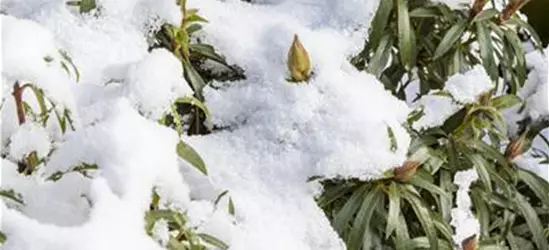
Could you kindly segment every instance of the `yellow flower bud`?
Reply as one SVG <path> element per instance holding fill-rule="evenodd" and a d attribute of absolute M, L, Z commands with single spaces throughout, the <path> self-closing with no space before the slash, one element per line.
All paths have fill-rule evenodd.
<path fill-rule="evenodd" d="M 289 51 L 288 54 L 287 66 L 290 73 L 291 80 L 298 82 L 307 80 L 309 78 L 311 70 L 311 66 L 310 59 L 308 53 L 303 46 L 299 40 L 298 36 L 294 34 L 294 39 Z"/>

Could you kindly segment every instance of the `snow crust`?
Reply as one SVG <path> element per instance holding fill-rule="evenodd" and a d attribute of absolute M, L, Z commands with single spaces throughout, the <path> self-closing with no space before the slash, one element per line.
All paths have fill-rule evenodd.
<path fill-rule="evenodd" d="M 458 172 L 454 177 L 454 182 L 458 187 L 456 202 L 457 207 L 451 209 L 451 220 L 450 224 L 455 228 L 455 233 L 453 236 L 454 242 L 461 247 L 463 241 L 471 236 L 476 235 L 478 238 L 480 231 L 480 225 L 471 210 L 472 203 L 468 193 L 471 184 L 479 178 L 475 169 L 471 169 Z"/>

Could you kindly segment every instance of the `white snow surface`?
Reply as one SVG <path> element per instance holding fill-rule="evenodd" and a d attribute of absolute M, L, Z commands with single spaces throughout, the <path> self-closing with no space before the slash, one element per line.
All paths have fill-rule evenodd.
<path fill-rule="evenodd" d="M 65 5 L 65 1 L 28 0 L 22 1 L 4 0 L 0 6 L 9 16 L 3 15 L 2 50 L 10 53 L 1 57 L 4 65 L 2 73 L 5 103 L 2 107 L 2 134 L 3 142 L 19 131 L 10 92 L 15 81 L 26 81 L 44 89 L 46 96 L 70 109 L 76 125 L 76 131 L 61 135 L 47 127 L 54 151 L 32 177 L 20 176 L 10 159 L 2 159 L 2 188 L 13 189 L 23 195 L 24 205 L 9 202 L 2 206 L 2 231 L 8 236 L 5 250 L 48 249 L 163 249 L 158 243 L 144 232 L 144 213 L 148 208 L 152 188 L 158 189 L 162 202 L 188 213 L 190 220 L 199 230 L 216 236 L 237 250 L 260 249 L 344 249 L 343 244 L 314 200 L 320 190 L 318 184 L 306 182 L 312 176 L 371 179 L 404 162 L 410 138 L 402 126 L 410 110 L 406 104 L 391 96 L 373 76 L 356 71 L 348 62 L 348 56 L 360 50 L 378 1 L 359 0 L 329 1 L 297 0 L 293 1 L 271 0 L 251 4 L 235 0 L 224 1 L 212 0 L 188 1 L 188 8 L 198 8 L 200 14 L 210 20 L 199 34 L 202 40 L 214 45 L 222 55 L 245 70 L 246 80 L 231 83 L 221 89 L 205 88 L 205 97 L 215 125 L 228 128 L 208 135 L 181 138 L 197 149 L 209 169 L 209 177 L 200 176 L 176 155 L 175 147 L 180 139 L 175 131 L 160 125 L 155 121 L 175 98 L 192 94 L 181 75 L 183 70 L 172 55 L 162 50 L 147 52 L 149 33 L 163 20 L 176 24 L 181 18 L 174 0 L 99 0 L 100 11 L 82 15 Z M 298 34 L 312 60 L 314 74 L 307 85 L 287 83 L 286 54 L 294 34 Z M 56 183 L 45 179 L 57 171 L 67 172 L 80 163 L 95 163 L 99 168 L 90 180 L 77 173 L 68 173 Z M 79 82 L 58 66 L 61 58 L 57 49 L 62 49 L 70 55 L 80 72 Z M 227 198 L 212 209 L 211 201 L 223 190 L 227 190 L 236 207 L 236 218 L 231 218 L 225 210 Z M 392 152 L 389 128 L 395 134 L 397 149 Z M 166 238 L 161 225 L 157 225 L 156 239 Z M 48 55 L 55 60 L 49 63 L 43 59 Z M 190 201 L 192 196 L 206 201 Z"/>
<path fill-rule="evenodd" d="M 454 182 L 458 187 L 456 202 L 457 207 L 451 209 L 451 220 L 450 224 L 455 228 L 455 233 L 453 236 L 454 242 L 459 246 L 461 246 L 463 241 L 473 235 L 479 236 L 480 229 L 480 225 L 471 210 L 472 203 L 468 193 L 471 184 L 478 179 L 478 175 L 475 169 L 471 169 L 458 172 L 454 177 Z"/>
<path fill-rule="evenodd" d="M 477 101 L 480 95 L 489 91 L 495 87 L 482 65 L 475 65 L 472 69 L 464 73 L 465 74 L 458 73 L 452 76 L 446 81 L 445 85 L 444 90 L 448 91 L 452 96 L 454 100 L 462 104 L 473 103 Z"/>

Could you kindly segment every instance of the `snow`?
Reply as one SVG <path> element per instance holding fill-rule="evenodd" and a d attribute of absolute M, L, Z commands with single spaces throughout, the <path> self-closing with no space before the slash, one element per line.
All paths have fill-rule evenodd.
<path fill-rule="evenodd" d="M 45 157 L 49 152 L 51 148 L 51 142 L 48 133 L 44 129 L 44 128 L 32 123 L 25 123 L 19 127 L 17 131 L 11 136 L 10 141 L 12 142 L 9 147 L 10 147 L 10 155 L 13 159 L 17 160 L 21 160 L 29 154 L 35 151 L 39 159 Z"/>
<path fill-rule="evenodd" d="M 477 172 L 473 169 L 457 172 L 454 178 L 454 182 L 458 187 L 456 202 L 457 207 L 451 209 L 451 220 L 450 224 L 455 228 L 455 233 L 453 236 L 454 242 L 461 247 L 462 242 L 473 235 L 479 236 L 480 230 L 480 225 L 478 221 L 474 216 L 471 210 L 472 203 L 468 193 L 471 183 L 477 180 L 478 178 Z"/>
<path fill-rule="evenodd" d="M 446 81 L 444 89 L 450 93 L 454 99 L 456 101 L 463 104 L 473 103 L 477 101 L 480 95 L 489 91 L 495 87 L 495 86 L 487 74 L 483 66 L 481 65 L 475 65 L 472 69 L 464 73 L 465 74 L 458 73 L 452 76 Z"/>
<path fill-rule="evenodd" d="M 125 78 L 127 85 L 124 85 L 126 95 L 142 113 L 153 119 L 158 119 L 168 110 L 170 106 L 177 97 L 192 96 L 193 92 L 185 80 L 182 75 L 183 71 L 182 66 L 178 59 L 168 51 L 164 49 L 157 49 L 146 55 L 144 59 L 137 63 L 130 65 Z"/>
<path fill-rule="evenodd" d="M 2 230 L 9 238 L 3 249 L 158 249 L 167 236 L 162 222 L 155 226 L 155 238 L 145 235 L 143 218 L 150 202 L 151 189 L 158 190 L 162 205 L 187 213 L 190 223 L 197 231 L 213 235 L 236 249 L 344 249 L 344 245 L 314 200 L 320 189 L 317 183 L 306 182 L 310 176 L 370 179 L 376 178 L 405 160 L 410 138 L 402 126 L 410 110 L 405 103 L 391 96 L 373 76 L 356 71 L 346 58 L 361 49 L 377 1 L 356 0 L 336 1 L 263 1 L 253 4 L 237 1 L 189 1 L 188 6 L 199 10 L 209 21 L 199 35 L 201 40 L 213 44 L 222 55 L 245 70 L 246 80 L 230 83 L 219 89 L 205 88 L 205 98 L 214 124 L 231 128 L 208 135 L 180 138 L 193 146 L 204 159 L 209 171 L 209 177 L 200 176 L 186 163 L 178 158 L 174 148 L 180 139 L 176 132 L 157 123 L 175 98 L 192 95 L 192 91 L 182 77 L 181 66 L 169 52 L 159 49 L 148 51 L 150 35 L 163 20 L 177 25 L 181 18 L 175 1 L 130 1 L 108 0 L 97 1 L 101 10 L 82 15 L 63 1 L 19 1 L 5 0 L 0 6 L 9 16 L 3 16 L 2 50 L 11 53 L 3 57 L 3 96 L 2 117 L 10 126 L 2 126 L 3 144 L 16 137 L 11 146 L 21 152 L 39 149 L 45 161 L 32 176 L 20 176 L 10 158 L 2 161 L 2 188 L 11 188 L 22 194 L 25 205 L 9 203 L 2 207 Z M 53 102 L 70 109 L 77 129 L 63 134 L 55 130 L 56 123 L 48 124 L 41 135 L 30 141 L 17 140 L 20 129 L 16 121 L 11 89 L 15 81 L 30 82 L 43 89 Z M 298 34 L 313 63 L 313 75 L 307 84 L 298 85 L 287 82 L 285 62 L 293 34 Z M 74 72 L 66 72 L 58 65 L 61 60 L 59 48 L 69 54 L 81 74 L 77 82 Z M 214 207 L 212 201 L 222 190 L 228 190 L 236 211 L 235 218 L 227 212 L 228 198 L 224 198 Z M 87 177 L 70 170 L 81 163 L 96 164 L 98 168 Z M 49 138 L 52 155 L 44 155 L 43 144 L 35 141 Z M 46 179 L 58 171 L 67 173 L 55 182 Z M 392 150 L 388 128 L 393 132 L 397 148 Z M 23 97 L 33 108 L 36 103 L 27 94 Z M 54 60 L 48 63 L 44 59 L 47 55 Z M 31 142 L 33 148 L 20 147 Z"/>
<path fill-rule="evenodd" d="M 169 240 L 170 235 L 169 233 L 168 224 L 166 220 L 161 218 L 155 222 L 152 231 L 153 237 L 160 245 L 165 247 L 167 244 Z"/>
<path fill-rule="evenodd" d="M 423 114 L 420 119 L 413 124 L 413 128 L 419 130 L 439 126 L 443 124 L 446 119 L 456 112 L 462 107 L 453 101 L 451 97 L 443 95 L 428 94 L 421 97 L 414 105 L 421 108 Z"/>

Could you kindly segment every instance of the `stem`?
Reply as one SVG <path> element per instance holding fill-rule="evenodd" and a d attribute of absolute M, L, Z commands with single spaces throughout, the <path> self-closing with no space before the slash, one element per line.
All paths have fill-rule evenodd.
<path fill-rule="evenodd" d="M 21 86 L 17 80 L 14 85 L 12 95 L 14 96 L 16 109 L 19 125 L 23 125 L 26 122 L 25 113 L 23 106 L 23 102 L 22 98 L 23 90 L 27 87 L 31 87 L 32 85 L 27 83 Z M 25 159 L 23 163 L 18 164 L 18 171 L 28 175 L 32 173 L 34 166 L 37 166 L 39 161 L 36 152 L 31 152 Z"/>
<path fill-rule="evenodd" d="M 16 81 L 15 85 L 14 83 L 13 91 L 12 95 L 14 96 L 18 120 L 20 126 L 26 122 L 24 110 L 23 105 L 22 96 L 23 90 L 26 85 L 25 84 L 22 88 L 19 83 L 19 82 Z"/>

